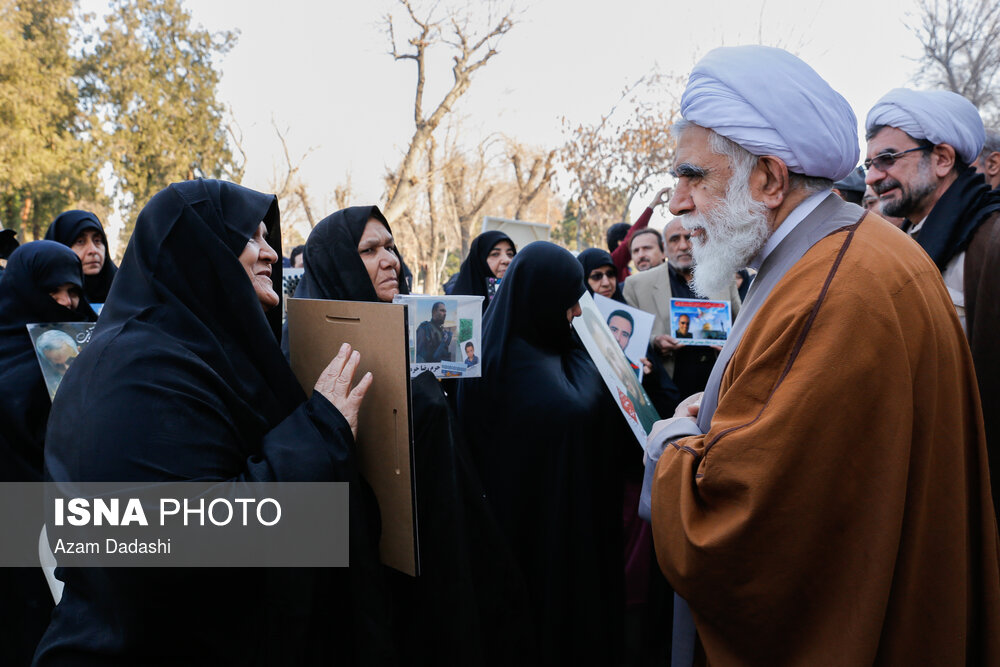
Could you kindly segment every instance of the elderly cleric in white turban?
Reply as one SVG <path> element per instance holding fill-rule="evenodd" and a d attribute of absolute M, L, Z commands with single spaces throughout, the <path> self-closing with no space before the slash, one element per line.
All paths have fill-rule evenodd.
<path fill-rule="evenodd" d="M 926 139 L 934 144 L 947 144 L 953 147 L 962 161 L 969 165 L 978 158 L 985 142 L 985 130 L 983 122 L 975 106 L 964 97 L 954 92 L 938 90 L 932 91 L 918 91 L 897 87 L 881 98 L 869 112 L 866 121 L 866 131 L 870 134 L 873 127 L 887 126 L 899 129 L 918 141 Z"/>
<path fill-rule="evenodd" d="M 693 69 L 681 101 L 681 115 L 687 121 L 715 131 L 757 156 L 771 155 L 780 158 L 791 172 L 837 181 L 846 177 L 858 163 L 860 152 L 857 133 L 857 120 L 848 102 L 802 60 L 782 49 L 762 46 L 719 47 L 709 52 Z"/>

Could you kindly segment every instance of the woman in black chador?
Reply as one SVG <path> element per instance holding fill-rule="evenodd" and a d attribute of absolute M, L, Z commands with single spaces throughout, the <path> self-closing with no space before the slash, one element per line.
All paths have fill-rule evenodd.
<path fill-rule="evenodd" d="M 387 569 L 393 595 L 394 624 L 397 635 L 396 647 L 402 664 L 410 666 L 462 666 L 524 664 L 523 641 L 517 639 L 526 635 L 523 588 L 502 535 L 483 498 L 482 488 L 439 382 L 427 371 L 411 381 L 415 479 L 421 573 L 416 579 Z M 396 293 L 408 293 L 401 272 L 402 258 L 395 246 L 390 226 L 376 206 L 357 206 L 338 211 L 323 220 L 311 231 L 304 254 L 305 271 L 295 297 L 388 303 Z"/>
<path fill-rule="evenodd" d="M 662 631 L 662 627 L 669 627 L 672 619 L 672 591 L 656 564 L 651 525 L 637 515 L 644 470 L 642 449 L 638 448 L 626 456 L 622 520 L 624 537 L 626 628 L 626 658 L 622 665 L 663 664 L 669 661 L 670 634 Z M 617 281 L 612 256 L 603 249 L 589 248 L 576 256 L 583 269 L 588 291 L 592 294 L 598 293 L 621 303 L 626 304 L 621 285 Z M 660 363 L 648 363 L 649 359 L 659 359 L 650 343 L 646 353 L 642 385 L 659 415 L 672 415 L 681 398 L 680 391 Z"/>
<path fill-rule="evenodd" d="M 351 392 L 334 380 L 352 377 L 358 358 L 344 349 L 322 375 L 308 401 L 279 349 L 281 263 L 277 200 L 273 197 L 220 181 L 200 180 L 170 185 L 144 207 L 91 344 L 82 352 L 58 391 L 50 419 L 46 452 L 46 472 L 56 481 L 156 482 L 161 481 L 351 481 L 350 569 L 59 568 L 66 589 L 35 657 L 35 665 L 288 665 L 376 663 L 386 644 L 377 607 L 380 591 L 363 579 L 366 563 L 372 563 L 375 540 L 363 516 L 358 517 L 352 431 L 369 375 Z"/>
<path fill-rule="evenodd" d="M 637 446 L 623 437 L 625 425 L 592 362 L 569 324 L 581 312 L 578 303 L 585 290 L 582 267 L 569 252 L 550 243 L 536 242 L 520 250 L 507 272 L 502 286 L 484 318 L 482 348 L 482 378 L 464 380 L 458 391 L 459 414 L 487 495 L 526 581 L 530 607 L 527 621 L 533 630 L 532 663 L 614 665 L 620 657 L 623 603 L 622 582 L 622 456 Z"/>
<path fill-rule="evenodd" d="M 97 319 L 83 296 L 83 279 L 80 261 L 75 254 L 60 244 L 48 241 L 36 241 L 21 246 L 12 253 L 0 280 L 0 482 L 42 482 L 45 434 L 51 403 L 36 353 L 25 325 L 31 323 L 93 321 Z M 20 666 L 29 664 L 36 645 L 46 628 L 53 605 L 52 598 L 40 568 L 7 568 L 0 575 L 0 623 L 8 640 L 0 641 L 0 665 Z"/>
<path fill-rule="evenodd" d="M 103 304 L 107 299 L 117 268 L 109 256 L 107 238 L 101 223 L 95 214 L 82 210 L 70 210 L 62 213 L 53 221 L 46 232 L 45 239 L 55 241 L 68 247 L 77 254 L 83 265 L 85 295 L 90 303 Z"/>
<path fill-rule="evenodd" d="M 504 276 L 517 251 L 514 241 L 504 232 L 493 230 L 479 234 L 471 243 L 468 255 L 462 264 L 455 280 L 454 286 L 447 293 L 457 295 L 483 296 L 484 300 L 482 305 L 484 314 L 495 293 L 496 282 L 492 291 L 489 286 L 490 279 L 501 280 Z"/>

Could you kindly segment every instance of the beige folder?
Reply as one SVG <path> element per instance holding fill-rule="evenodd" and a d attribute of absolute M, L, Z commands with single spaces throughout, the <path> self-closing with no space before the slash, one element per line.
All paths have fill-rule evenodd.
<path fill-rule="evenodd" d="M 321 372 L 336 355 L 342 343 L 347 342 L 362 355 L 355 377 L 356 382 L 368 371 L 373 372 L 373 383 L 366 396 L 359 417 L 357 450 L 361 474 L 372 487 L 378 500 L 382 524 L 380 554 L 383 563 L 412 576 L 419 575 L 419 565 L 412 457 L 412 428 L 409 391 L 409 365 L 406 310 L 405 305 L 395 304 L 303 299 L 292 298 L 287 304 L 291 367 L 308 396 Z"/>

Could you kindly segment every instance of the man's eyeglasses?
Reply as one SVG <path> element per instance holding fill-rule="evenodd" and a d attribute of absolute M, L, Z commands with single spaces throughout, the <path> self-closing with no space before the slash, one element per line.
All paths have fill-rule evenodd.
<path fill-rule="evenodd" d="M 614 270 L 609 269 L 605 271 L 595 271 L 590 273 L 588 277 L 590 281 L 600 281 L 604 278 L 613 279 L 617 277 Z"/>
<path fill-rule="evenodd" d="M 886 171 L 902 156 L 911 152 L 928 150 L 932 148 L 928 146 L 920 146 L 918 147 L 894 153 L 887 153 L 881 154 L 869 159 L 865 160 L 863 164 L 865 170 L 869 171 L 873 166 L 880 171 Z"/>

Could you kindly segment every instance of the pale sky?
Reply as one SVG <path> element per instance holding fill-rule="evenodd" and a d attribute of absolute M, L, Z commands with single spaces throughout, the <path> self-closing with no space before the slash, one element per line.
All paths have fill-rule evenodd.
<path fill-rule="evenodd" d="M 538 0 L 521 3 L 521 20 L 501 42 L 499 55 L 478 72 L 457 110 L 466 117 L 471 134 L 501 132 L 526 143 L 553 149 L 564 141 L 560 119 L 593 124 L 618 98 L 623 88 L 657 65 L 664 72 L 685 75 L 700 55 L 717 46 L 761 42 L 786 47 L 815 68 L 853 107 L 860 123 L 873 103 L 890 88 L 911 85 L 920 45 L 902 23 L 915 2 L 772 0 L 765 2 L 711 1 L 691 2 L 632 0 Z M 382 195 L 384 167 L 397 165 L 413 131 L 412 104 L 416 69 L 411 61 L 393 62 L 380 21 L 387 10 L 404 11 L 389 0 L 280 0 L 244 0 L 238 4 L 221 0 L 184 0 L 195 22 L 211 30 L 238 28 L 240 42 L 219 64 L 223 74 L 220 95 L 243 129 L 248 157 L 244 185 L 264 190 L 275 166 L 281 164 L 280 147 L 271 126 L 271 116 L 286 128 L 293 157 L 314 148 L 300 170 L 318 204 L 350 173 L 357 203 L 376 203 Z M 450 61 L 430 62 L 425 108 L 437 100 L 451 80 Z M 84 0 L 84 8 L 103 14 L 104 1 Z M 648 197 L 643 196 L 632 209 L 638 214 Z M 655 227 L 665 222 L 658 212 Z"/>

